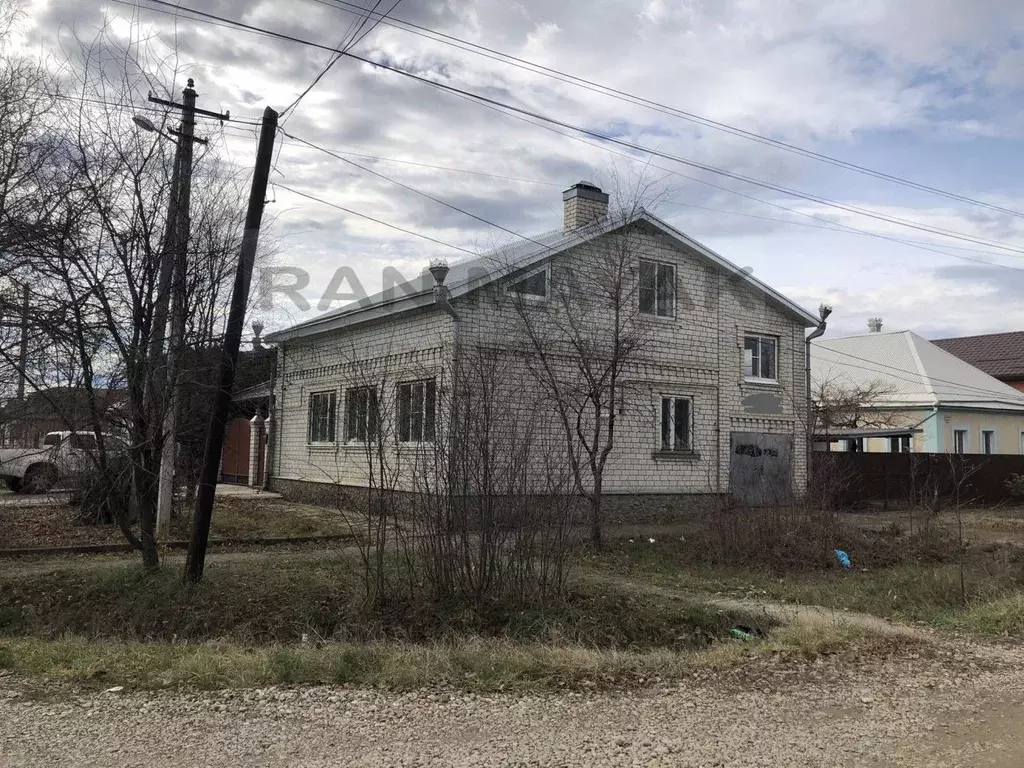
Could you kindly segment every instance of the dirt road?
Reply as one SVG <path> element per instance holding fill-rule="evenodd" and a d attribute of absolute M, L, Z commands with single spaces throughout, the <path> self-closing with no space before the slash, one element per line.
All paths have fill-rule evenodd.
<path fill-rule="evenodd" d="M 726 766 L 990 766 L 1018 768 L 1024 764 L 1024 651 L 974 649 L 941 658 L 876 662 L 763 663 L 734 673 L 699 675 L 679 686 L 638 692 L 485 697 L 449 692 L 386 693 L 332 688 L 274 689 L 189 694 L 62 691 L 40 697 L 25 693 L 18 680 L 0 680 L 0 766 L 217 766 Z"/>

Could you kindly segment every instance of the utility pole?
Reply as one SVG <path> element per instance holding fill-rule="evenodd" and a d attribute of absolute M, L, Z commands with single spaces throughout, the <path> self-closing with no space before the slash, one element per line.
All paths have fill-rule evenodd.
<path fill-rule="evenodd" d="M 187 581 L 197 582 L 202 579 L 216 487 L 218 480 L 227 417 L 230 406 L 252 274 L 268 184 L 277 129 L 278 113 L 268 106 L 264 112 L 249 200 L 220 362 L 219 385 L 214 397 L 206 439 L 203 462 L 197 492 L 193 524 L 187 556 L 185 577 Z"/>
<path fill-rule="evenodd" d="M 26 368 L 28 360 L 29 317 L 30 299 L 30 288 L 25 282 L 23 289 L 20 325 L 19 364 L 17 394 L 17 401 L 25 400 L 27 376 Z"/>
<path fill-rule="evenodd" d="M 167 384 L 168 400 L 164 411 L 161 435 L 156 535 L 159 541 L 169 538 L 173 496 L 177 425 L 180 398 L 177 392 L 186 317 L 187 260 L 190 223 L 191 179 L 194 143 L 206 144 L 207 140 L 194 137 L 195 117 L 197 112 L 223 120 L 229 118 L 229 113 L 222 114 L 196 108 L 196 93 L 193 79 L 189 78 L 183 91 L 181 104 L 148 95 L 149 102 L 182 110 L 180 130 L 169 132 L 177 136 L 175 158 L 159 281 L 161 288 L 155 314 L 154 330 L 160 334 L 155 355 L 151 355 L 152 371 L 156 371 L 167 325 L 167 308 L 170 303 L 170 330 L 167 354 Z M 153 127 L 147 121 L 136 119 L 136 123 L 149 130 Z"/>

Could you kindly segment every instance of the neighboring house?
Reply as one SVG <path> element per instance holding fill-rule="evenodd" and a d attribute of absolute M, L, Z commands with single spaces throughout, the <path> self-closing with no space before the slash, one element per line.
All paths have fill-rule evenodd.
<path fill-rule="evenodd" d="M 837 339 L 823 338 L 812 343 L 812 386 L 816 399 L 824 386 L 835 391 L 870 392 L 870 402 L 861 403 L 859 415 L 843 424 L 816 425 L 816 448 L 873 452 L 898 452 L 996 454 L 1024 454 L 1024 394 L 953 355 L 909 330 L 885 333 L 877 332 Z"/>
<path fill-rule="evenodd" d="M 28 392 L 23 400 L 9 399 L 0 408 L 0 447 L 41 447 L 43 436 L 52 431 L 75 431 L 90 430 L 94 429 L 93 410 L 94 404 L 102 429 L 117 432 L 123 427 L 125 394 L 122 390 L 101 388 L 92 390 L 92 395 L 83 387 L 52 387 L 48 389 Z"/>
<path fill-rule="evenodd" d="M 261 337 L 262 325 L 254 322 L 254 336 L 251 349 L 240 350 L 236 370 L 232 401 L 227 422 L 221 464 L 221 482 L 263 486 L 264 479 L 266 435 L 263 425 L 270 408 L 270 391 L 276 359 L 276 350 L 263 346 Z M 180 463 L 197 472 L 203 453 L 210 414 L 210 406 L 219 371 L 220 348 L 209 348 L 199 351 L 190 351 L 186 360 L 187 369 L 182 384 L 184 391 L 183 406 L 179 416 L 177 438 L 182 449 Z"/>
<path fill-rule="evenodd" d="M 932 343 L 997 379 L 1024 393 L 1024 331 L 1011 332 L 933 340 Z"/>
<path fill-rule="evenodd" d="M 435 441 L 434 431 L 451 396 L 448 374 L 456 357 L 469 350 L 503 350 L 519 366 L 509 377 L 523 382 L 507 408 L 533 418 L 554 444 L 560 440 L 553 408 L 529 381 L 530 366 L 538 364 L 525 345 L 510 291 L 535 306 L 537 312 L 556 312 L 551 289 L 565 274 L 585 275 L 608 246 L 629 234 L 633 254 L 629 268 L 639 281 L 633 310 L 649 325 L 650 342 L 629 366 L 629 386 L 624 388 L 617 408 L 615 445 L 605 474 L 604 493 L 642 512 L 681 495 L 736 493 L 756 500 L 758 483 L 771 476 L 789 493 L 802 488 L 806 475 L 805 328 L 817 325 L 817 318 L 735 265 L 641 208 L 629 215 L 608 216 L 608 195 L 584 181 L 563 192 L 564 227 L 501 250 L 453 265 L 443 286 L 425 273 L 416 284 L 400 285 L 357 303 L 267 336 L 278 348 L 269 484 L 286 495 L 324 498 L 333 485 L 364 487 L 370 482 L 364 439 L 374 431 L 374 408 L 396 419 L 394 454 L 414 456 Z M 608 334 L 595 325 L 592 340 L 603 344 Z M 408 469 L 398 484 L 413 487 Z"/>

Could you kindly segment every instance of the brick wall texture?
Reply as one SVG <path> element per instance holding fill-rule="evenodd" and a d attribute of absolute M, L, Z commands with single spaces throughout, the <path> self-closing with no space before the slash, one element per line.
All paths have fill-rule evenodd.
<path fill-rule="evenodd" d="M 607 342 L 610 315 L 601 309 L 600 292 L 604 270 L 627 247 L 631 261 L 648 260 L 674 265 L 676 305 L 673 317 L 643 316 L 643 343 L 625 367 L 616 418 L 616 438 L 605 475 L 605 491 L 618 497 L 715 496 L 729 492 L 730 434 L 736 431 L 793 435 L 794 491 L 803 487 L 806 475 L 804 324 L 745 281 L 726 274 L 695 253 L 645 224 L 638 224 L 625 235 L 605 235 L 553 257 L 549 263 L 551 293 L 566 285 L 570 302 L 576 289 L 580 300 L 597 307 L 586 314 L 588 341 L 597 349 Z M 380 473 L 393 473 L 396 486 L 412 489 L 417 466 L 430 462 L 437 445 L 386 443 L 386 469 L 365 444 L 347 439 L 345 428 L 346 399 L 351 387 L 374 386 L 379 393 L 381 419 L 395 424 L 398 386 L 403 381 L 435 379 L 439 425 L 450 396 L 455 362 L 485 348 L 501 358 L 501 372 L 494 389 L 507 404 L 494 424 L 496 433 L 528 429 L 532 440 L 548 447 L 548 462 L 568 468 L 564 437 L 549 399 L 533 371 L 538 362 L 525 338 L 521 308 L 509 295 L 506 282 L 491 284 L 453 300 L 459 321 L 433 306 L 279 345 L 271 468 L 272 486 L 295 490 L 301 482 L 364 486 Z M 659 456 L 661 396 L 690 397 L 693 417 L 693 454 Z M 550 338 L 551 362 L 568 377 L 579 368 L 570 347 L 560 335 L 560 297 L 527 306 L 539 318 L 534 329 Z M 777 338 L 777 383 L 748 383 L 743 372 L 744 338 L 748 333 Z M 335 440 L 311 445 L 308 428 L 310 395 L 333 391 L 336 397 Z M 636 312 L 634 294 L 628 311 Z"/>

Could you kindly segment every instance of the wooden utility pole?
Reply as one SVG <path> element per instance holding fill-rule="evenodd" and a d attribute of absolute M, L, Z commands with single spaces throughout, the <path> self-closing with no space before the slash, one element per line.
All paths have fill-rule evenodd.
<path fill-rule="evenodd" d="M 203 574 L 216 486 L 218 481 L 225 429 L 230 406 L 252 275 L 270 172 L 277 129 L 278 113 L 268 106 L 264 112 L 245 224 L 231 300 L 220 363 L 219 385 L 214 397 L 207 433 L 202 468 L 197 490 L 195 510 L 187 557 L 185 577 L 188 581 L 199 582 Z"/>
<path fill-rule="evenodd" d="M 176 445 L 177 421 L 180 399 L 177 392 L 186 316 L 187 260 L 190 218 L 191 181 L 194 143 L 207 144 L 206 140 L 194 136 L 196 112 L 223 120 L 229 118 L 229 113 L 222 114 L 196 108 L 196 93 L 193 79 L 189 78 L 182 92 L 182 104 L 148 95 L 149 102 L 181 110 L 182 118 L 179 130 L 169 130 L 177 139 L 159 281 L 161 287 L 155 314 L 154 331 L 158 334 L 151 359 L 151 377 L 158 364 L 166 333 L 168 306 L 170 304 L 170 329 L 166 365 L 168 398 L 163 415 L 161 431 L 156 533 L 158 539 L 165 540 L 170 536 L 170 519 L 172 510 Z M 137 124 L 144 126 L 147 121 L 136 120 Z"/>

